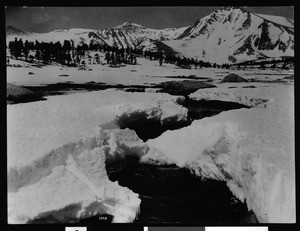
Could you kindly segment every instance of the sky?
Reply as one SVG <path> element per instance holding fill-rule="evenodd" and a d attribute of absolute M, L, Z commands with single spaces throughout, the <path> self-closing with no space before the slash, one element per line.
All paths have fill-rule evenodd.
<path fill-rule="evenodd" d="M 57 29 L 82 28 L 91 29 L 103 29 L 116 26 L 124 23 L 125 22 L 133 22 L 155 29 L 161 29 L 171 27 L 177 28 L 192 25 L 196 20 L 205 16 L 220 8 L 219 6 L 175 6 L 167 7 L 163 6 L 159 7 L 155 6 L 151 7 L 24 7 L 8 6 L 5 8 L 6 18 L 6 25 L 10 25 L 23 30 L 31 32 L 48 32 Z M 282 16 L 294 19 L 294 9 L 290 6 L 251 7 L 247 7 L 247 9 L 256 13 L 261 13 Z"/>

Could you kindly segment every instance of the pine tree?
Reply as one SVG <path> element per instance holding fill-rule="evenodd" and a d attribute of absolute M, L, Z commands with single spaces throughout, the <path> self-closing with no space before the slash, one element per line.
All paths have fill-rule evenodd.
<path fill-rule="evenodd" d="M 56 62 L 63 63 L 62 56 L 62 46 L 60 42 L 59 41 L 55 43 L 54 46 L 54 55 Z"/>
<path fill-rule="evenodd" d="M 35 57 L 37 60 L 38 61 L 39 61 L 41 57 L 40 50 L 40 44 L 36 39 L 35 43 L 35 47 L 36 51 Z"/>
<path fill-rule="evenodd" d="M 71 48 L 71 42 L 67 40 L 64 40 L 63 48 L 63 52 L 64 62 L 65 63 L 69 65 L 71 60 L 70 52 Z"/>
<path fill-rule="evenodd" d="M 26 61 L 28 61 L 28 56 L 30 48 L 30 45 L 27 39 L 24 44 L 23 51 L 25 58 Z"/>
<path fill-rule="evenodd" d="M 10 41 L 9 44 L 9 50 L 12 58 L 13 56 L 16 57 L 15 54 L 16 47 L 16 43 L 14 41 Z"/>

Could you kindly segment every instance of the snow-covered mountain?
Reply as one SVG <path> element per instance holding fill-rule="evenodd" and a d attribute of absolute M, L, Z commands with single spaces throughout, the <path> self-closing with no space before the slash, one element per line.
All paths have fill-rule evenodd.
<path fill-rule="evenodd" d="M 95 30 L 76 28 L 71 29 L 56 30 L 46 33 L 35 33 L 29 32 L 19 33 L 7 33 L 6 36 L 6 40 L 7 44 L 10 41 L 15 39 L 15 37 L 20 38 L 22 38 L 23 42 L 26 40 L 31 41 L 33 41 L 38 40 L 40 43 L 41 41 L 48 42 L 55 42 L 60 41 L 62 44 L 64 40 L 72 40 L 76 43 L 74 44 L 78 44 L 81 42 L 89 42 L 90 38 L 89 39 L 88 33 Z M 18 31 L 20 30 L 16 28 L 12 31 Z"/>
<path fill-rule="evenodd" d="M 125 48 L 129 47 L 142 49 L 147 50 L 156 51 L 161 49 L 157 44 L 157 42 L 162 42 L 167 40 L 171 40 L 178 37 L 181 34 L 187 29 L 187 27 L 177 28 L 179 29 L 173 28 L 169 28 L 158 30 L 160 29 L 152 29 L 135 23 L 125 22 L 124 24 L 111 28 L 102 29 L 89 33 L 89 37 L 96 42 L 100 42 L 102 44 L 106 44 L 110 46 L 115 46 L 119 48 Z"/>
<path fill-rule="evenodd" d="M 293 21 L 277 16 L 258 15 L 250 12 L 242 8 L 227 7 L 220 9 L 205 17 L 198 20 L 191 26 L 186 29 L 178 38 L 171 41 L 167 41 L 166 44 L 187 57 L 202 59 L 207 61 L 221 63 L 229 61 L 233 63 L 260 58 L 269 57 L 290 56 L 294 56 L 294 32 Z"/>
<path fill-rule="evenodd" d="M 7 26 L 6 27 L 6 36 L 11 36 L 9 35 L 18 36 L 24 35 L 29 33 L 27 32 L 22 30 L 14 27 L 10 25 L 9 25 Z"/>
<path fill-rule="evenodd" d="M 231 7 L 224 7 L 207 16 L 197 20 L 194 24 L 188 27 L 159 29 L 153 29 L 134 23 L 127 22 L 121 25 L 115 27 L 97 30 L 82 29 L 57 30 L 47 33 L 21 33 L 17 30 L 7 30 L 7 41 L 14 39 L 16 36 L 33 41 L 35 40 L 44 41 L 54 41 L 72 40 L 77 44 L 81 42 L 90 43 L 90 42 L 104 44 L 121 48 L 125 48 L 129 47 L 155 51 L 160 50 L 166 53 L 176 53 L 186 57 L 217 63 L 233 63 L 262 58 L 286 56 L 294 56 L 294 21 L 283 17 L 251 13 L 243 8 Z"/>

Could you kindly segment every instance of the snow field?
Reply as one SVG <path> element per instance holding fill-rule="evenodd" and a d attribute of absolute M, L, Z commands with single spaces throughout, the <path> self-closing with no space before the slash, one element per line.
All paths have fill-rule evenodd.
<path fill-rule="evenodd" d="M 226 94 L 231 93 L 231 97 L 236 98 L 235 102 L 244 103 L 246 97 L 254 97 L 260 100 L 267 108 L 254 104 L 257 108 L 233 110 L 221 113 L 215 116 L 194 121 L 191 126 L 174 131 L 167 131 L 158 138 L 146 141 L 150 148 L 146 156 L 141 157 L 143 162 L 162 164 L 174 163 L 181 167 L 187 167 L 200 177 L 227 181 L 228 186 L 235 196 L 242 201 L 246 201 L 248 208 L 253 210 L 260 222 L 285 223 L 295 222 L 295 194 L 294 135 L 293 86 L 287 85 L 280 85 L 267 90 L 243 88 L 239 89 L 216 88 L 206 89 L 201 89 L 192 94 L 193 98 L 211 100 L 223 100 L 224 95 L 227 102 Z M 264 98 L 265 91 L 269 98 Z M 224 90 L 223 94 L 218 93 Z"/>
<path fill-rule="evenodd" d="M 159 93 L 129 93 L 110 89 L 109 90 L 60 96 L 47 96 L 47 101 L 40 101 L 27 104 L 8 105 L 7 110 L 8 163 L 8 167 L 27 165 L 42 155 L 50 152 L 53 148 L 60 147 L 71 142 L 75 142 L 83 137 L 87 136 L 98 126 L 104 124 L 113 124 L 115 119 L 123 114 L 141 111 L 146 111 L 146 115 L 158 118 L 162 123 L 170 117 L 185 119 L 186 109 L 175 103 L 183 98 L 180 96 L 171 96 L 167 94 Z M 168 110 L 163 110 L 165 104 Z M 118 126 L 113 125 L 114 129 Z M 22 155 L 19 151 L 22 150 Z"/>
<path fill-rule="evenodd" d="M 55 150 L 47 155 L 36 160 L 29 166 L 24 167 L 20 169 L 12 169 L 9 173 L 10 183 L 15 183 L 15 191 L 8 194 L 8 222 L 12 224 L 19 223 L 25 223 L 34 219 L 46 219 L 49 217 L 56 222 L 64 222 L 69 221 L 78 222 L 80 219 L 102 214 L 110 214 L 114 216 L 113 222 L 132 222 L 135 218 L 139 210 L 140 200 L 136 194 L 126 187 L 119 186 L 117 182 L 112 182 L 108 179 L 105 167 L 106 156 L 108 156 L 111 148 L 102 145 L 106 138 L 110 139 L 109 134 L 105 137 L 101 128 L 97 137 L 88 137 L 75 143 L 68 144 Z M 126 141 L 129 140 L 125 137 L 118 141 L 113 154 L 122 150 L 122 145 L 126 147 Z M 128 131 L 123 130 L 117 135 L 121 136 Z M 131 133 L 137 141 L 136 135 Z M 138 145 L 133 147 L 129 147 L 138 149 Z"/>
<path fill-rule="evenodd" d="M 30 65 L 23 61 L 10 59 L 10 64 L 21 65 L 19 68 L 11 67 L 7 67 L 7 82 L 19 85 L 29 86 L 62 83 L 69 81 L 76 83 L 84 83 L 92 81 L 110 84 L 137 85 L 141 84 L 146 85 L 161 83 L 162 82 L 174 80 L 169 78 L 163 78 L 170 76 L 187 76 L 194 75 L 198 77 L 205 77 L 212 78 L 214 82 L 211 83 L 214 84 L 230 73 L 233 72 L 247 79 L 255 77 L 258 80 L 271 80 L 287 76 L 293 74 L 293 70 L 233 70 L 208 68 L 198 69 L 181 69 L 171 64 L 166 64 L 164 63 L 162 67 L 159 66 L 158 61 L 153 61 L 143 58 L 138 58 L 137 61 L 139 65 L 129 65 L 118 68 L 111 68 L 106 65 L 92 64 L 91 65 L 87 64 L 86 70 L 78 70 L 78 68 L 64 67 L 57 65 L 50 65 L 39 68 Z M 105 60 L 102 53 L 99 52 L 101 61 Z M 60 75 L 65 75 L 66 73 L 69 77 L 60 77 Z M 34 75 L 28 75 L 29 71 L 34 73 Z M 88 71 L 88 69 L 92 69 L 92 71 Z M 133 70 L 137 72 L 132 72 Z"/>
<path fill-rule="evenodd" d="M 25 223 L 34 219 L 46 219 L 51 216 L 56 222 L 69 221 L 76 221 L 80 219 L 105 213 L 115 216 L 113 222 L 133 222 L 139 210 L 140 200 L 136 194 L 126 187 L 119 186 L 117 182 L 112 182 L 108 179 L 105 167 L 108 164 L 122 163 L 123 159 L 129 154 L 139 157 L 146 154 L 148 147 L 136 135 L 134 131 L 130 130 L 110 129 L 117 126 L 118 118 L 122 118 L 125 114 L 130 115 L 144 110 L 146 116 L 159 120 L 163 123 L 170 120 L 186 119 L 187 110 L 175 103 L 183 97 L 170 96 L 166 94 L 137 94 L 111 90 L 107 90 L 99 92 L 82 93 L 57 97 L 49 96 L 46 105 L 39 102 L 27 104 L 8 105 L 8 217 L 9 223 Z M 102 123 L 106 130 L 101 129 Z M 66 197 L 63 203 L 59 202 Z M 107 124 L 111 125 L 109 130 Z M 163 109 L 165 104 L 167 109 Z"/>
<path fill-rule="evenodd" d="M 188 127 L 173 131 L 167 131 L 157 138 L 143 143 L 132 130 L 118 130 L 118 124 L 123 118 L 135 120 L 135 115 L 142 115 L 149 119 L 154 118 L 163 123 L 187 120 L 187 109 L 177 104 L 184 97 L 158 93 L 131 93 L 109 89 L 103 91 L 57 96 L 47 96 L 47 100 L 23 104 L 7 105 L 8 171 L 8 201 L 9 223 L 25 223 L 33 219 L 45 219 L 51 217 L 58 221 L 73 221 L 103 213 L 114 215 L 114 222 L 132 222 L 139 210 L 140 200 L 135 192 L 108 180 L 106 165 L 114 165 L 130 154 L 140 158 L 142 162 L 157 164 L 176 164 L 181 167 L 186 167 L 200 177 L 224 180 L 236 197 L 247 203 L 249 209 L 254 211 L 260 222 L 295 222 L 294 109 L 294 86 L 290 83 L 220 83 L 223 77 L 232 71 L 219 69 L 183 70 L 167 64 L 160 68 L 157 63 L 142 58 L 138 59 L 143 65 L 114 69 L 98 65 L 91 65 L 94 71 L 79 71 L 74 68 L 64 68 L 57 66 L 35 67 L 27 68 L 36 75 L 26 76 L 26 68 L 7 68 L 7 81 L 27 85 L 53 83 L 66 81 L 66 78 L 58 78 L 59 74 L 70 74 L 68 80 L 76 82 L 86 82 L 90 81 L 129 84 L 143 84 L 156 83 L 171 80 L 166 78 L 155 78 L 154 76 L 192 75 L 210 77 L 218 88 L 201 89 L 189 96 L 194 99 L 217 100 L 241 103 L 254 108 L 227 111 L 215 116 L 195 121 Z M 233 71 L 246 79 L 272 80 L 289 75 L 291 71 L 265 70 Z M 257 88 L 242 88 L 253 84 Z M 134 68 L 138 72 L 130 72 Z M 62 204 L 62 198 L 67 198 Z"/>

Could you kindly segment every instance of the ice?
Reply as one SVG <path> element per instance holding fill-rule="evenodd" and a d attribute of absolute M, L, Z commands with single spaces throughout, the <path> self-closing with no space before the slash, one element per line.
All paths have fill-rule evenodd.
<path fill-rule="evenodd" d="M 173 131 L 167 131 L 157 138 L 144 143 L 129 129 L 119 130 L 118 125 L 120 118 L 130 118 L 135 119 L 134 115 L 142 114 L 149 119 L 156 119 L 162 123 L 184 121 L 187 117 L 187 109 L 178 104 L 184 97 L 146 91 L 146 93 L 132 93 L 110 89 L 101 91 L 55 96 L 47 96 L 47 100 L 23 104 L 7 105 L 8 207 L 10 223 L 25 223 L 33 219 L 54 219 L 58 221 L 73 221 L 103 213 L 114 215 L 114 222 L 130 222 L 134 220 L 139 210 L 140 199 L 136 193 L 109 180 L 106 165 L 127 164 L 121 159 L 130 154 L 144 162 L 155 164 L 173 164 L 188 168 L 199 177 L 216 179 L 226 181 L 228 186 L 237 198 L 247 203 L 248 208 L 253 210 L 260 222 L 295 222 L 294 99 L 294 87 L 290 82 L 282 83 L 220 83 L 221 79 L 228 74 L 229 70 L 219 69 L 179 69 L 169 63 L 160 68 L 157 63 L 141 58 L 140 65 L 114 69 L 100 65 L 91 65 L 93 72 L 81 72 L 74 68 L 64 68 L 53 65 L 40 68 L 32 67 L 29 70 L 35 73 L 34 77 L 24 75 L 25 67 L 15 68 L 7 67 L 7 80 L 22 85 L 41 85 L 49 83 L 64 82 L 58 75 L 68 73 L 70 81 L 79 82 L 95 81 L 108 83 L 141 84 L 157 83 L 170 80 L 162 76 L 191 75 L 210 77 L 218 88 L 201 89 L 189 96 L 196 100 L 214 100 L 234 102 L 250 106 L 252 109 L 241 109 L 224 112 L 212 117 L 195 121 L 188 127 Z M 259 80 L 274 80 L 291 74 L 293 70 L 236 70 L 235 73 L 247 78 L 255 78 Z M 256 88 L 243 88 L 252 85 Z M 23 65 L 23 61 L 14 61 Z M 138 72 L 129 72 L 134 68 Z"/>
<path fill-rule="evenodd" d="M 80 153 L 69 153 L 65 150 L 60 155 L 64 155 L 65 163 L 60 163 L 53 167 L 48 175 L 42 177 L 38 182 L 21 187 L 15 192 L 8 193 L 8 222 L 11 224 L 25 223 L 29 221 L 43 219 L 52 222 L 64 222 L 69 221 L 77 222 L 81 219 L 97 215 L 106 214 L 110 214 L 114 216 L 113 222 L 130 222 L 134 220 L 140 204 L 140 200 L 136 194 L 127 188 L 119 186 L 116 182 L 109 181 L 105 168 L 105 152 L 103 148 L 99 147 L 89 149 L 85 150 Z M 49 164 L 49 157 L 41 159 L 45 165 Z M 43 166 L 39 166 L 39 174 L 43 174 Z M 80 148 L 74 148 L 78 152 Z M 19 173 L 24 175 L 24 172 Z"/>
<path fill-rule="evenodd" d="M 228 186 L 235 196 L 242 201 L 246 201 L 248 208 L 253 210 L 260 222 L 270 222 L 274 223 L 287 222 L 295 222 L 295 176 L 294 151 L 293 86 L 289 85 L 276 86 L 265 89 L 231 89 L 223 88 L 201 89 L 191 95 L 202 99 L 204 94 L 207 100 L 222 100 L 225 93 L 232 93 L 231 98 L 236 98 L 235 102 L 244 102 L 242 96 L 252 97 L 265 99 L 265 92 L 270 100 L 264 103 L 266 107 L 257 107 L 249 109 L 241 109 L 224 112 L 212 117 L 194 121 L 191 126 L 174 131 L 167 131 L 158 138 L 146 141 L 150 148 L 147 155 L 142 158 L 143 162 L 163 164 L 174 163 L 181 167 L 186 167 L 201 177 L 227 181 Z"/>
<path fill-rule="evenodd" d="M 129 93 L 112 89 L 98 92 L 81 93 L 61 96 L 49 96 L 46 101 L 35 102 L 28 104 L 8 105 L 7 111 L 8 163 L 8 167 L 26 165 L 42 155 L 49 152 L 56 147 L 60 147 L 70 142 L 75 142 L 79 139 L 85 136 L 101 124 L 110 123 L 116 118 L 124 113 L 128 115 L 137 110 L 142 111 L 146 109 L 149 116 L 158 116 L 164 121 L 171 117 L 179 118 L 183 118 L 187 110 L 175 103 L 181 96 L 171 96 L 166 94 L 160 93 L 153 94 L 149 93 Z M 173 110 L 167 114 L 163 108 L 165 103 L 170 108 L 173 103 Z M 22 149 L 22 155 L 19 153 Z"/>
<path fill-rule="evenodd" d="M 120 107 L 117 116 L 118 120 L 122 120 L 126 117 L 126 120 L 136 120 L 136 116 L 143 116 L 148 119 L 154 119 L 158 121 L 162 124 L 167 123 L 171 121 L 186 121 L 187 117 L 188 109 L 178 104 L 177 105 L 177 101 L 183 101 L 185 97 L 179 96 L 170 100 L 160 99 L 155 106 L 148 105 L 143 103 L 139 103 L 132 105 L 125 105 Z"/>
<path fill-rule="evenodd" d="M 74 221 L 99 214 L 107 213 L 114 216 L 113 222 L 133 222 L 139 210 L 140 200 L 136 194 L 127 188 L 119 186 L 117 182 L 108 181 L 105 164 L 113 165 L 130 154 L 139 158 L 148 151 L 148 146 L 139 139 L 134 131 L 127 129 L 121 130 L 116 128 L 104 130 L 100 126 L 105 123 L 114 123 L 115 119 L 124 113 L 130 116 L 135 109 L 144 110 L 151 116 L 157 116 L 162 122 L 174 117 L 178 120 L 185 119 L 186 109 L 175 103 L 183 97 L 169 95 L 161 93 L 156 94 L 144 93 L 129 93 L 113 90 L 107 90 L 99 92 L 82 93 L 62 96 L 54 96 L 48 97 L 44 104 L 37 102 L 28 104 L 8 105 L 8 199 L 8 212 L 9 223 L 25 223 L 31 220 L 52 219 L 57 222 L 68 221 Z M 58 202 L 65 198 L 63 203 Z M 165 104 L 168 109 L 163 109 Z"/>
<path fill-rule="evenodd" d="M 268 94 L 270 90 L 269 88 L 251 88 L 251 90 L 244 88 L 240 84 L 233 90 L 230 88 L 225 87 L 221 88 L 217 88 L 215 89 L 219 89 L 215 91 L 206 89 L 200 90 L 191 94 L 190 97 L 195 100 L 218 100 L 228 102 L 233 102 L 241 104 L 252 107 L 266 107 L 266 104 L 273 100 L 272 98 L 269 98 Z M 232 85 L 234 84 L 229 84 Z M 219 90 L 222 89 L 221 91 Z"/>

